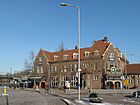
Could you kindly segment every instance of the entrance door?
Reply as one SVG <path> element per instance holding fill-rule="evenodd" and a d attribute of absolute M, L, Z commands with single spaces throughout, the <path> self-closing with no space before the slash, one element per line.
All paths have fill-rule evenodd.
<path fill-rule="evenodd" d="M 121 87 L 120 86 L 120 82 L 115 82 L 115 89 L 120 89 Z"/>
<path fill-rule="evenodd" d="M 110 81 L 108 82 L 107 83 L 107 88 L 110 89 L 114 89 L 113 84 L 114 83 Z"/>
<path fill-rule="evenodd" d="M 41 88 L 45 88 L 45 82 L 41 82 Z"/>

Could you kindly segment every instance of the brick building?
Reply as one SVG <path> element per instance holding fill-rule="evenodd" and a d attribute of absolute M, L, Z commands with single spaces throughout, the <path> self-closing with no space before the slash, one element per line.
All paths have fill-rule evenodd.
<path fill-rule="evenodd" d="M 108 41 L 107 37 L 103 38 L 105 39 L 94 41 L 94 42 L 92 46 L 87 48 L 81 48 L 80 50 L 80 54 L 81 60 L 80 58 L 81 64 L 81 82 L 80 84 L 81 88 L 85 88 L 86 89 L 90 88 L 97 89 L 106 89 L 104 88 L 113 89 L 121 89 L 123 85 L 122 86 L 122 82 L 121 78 L 123 75 L 125 64 L 125 58 L 119 50 L 118 48 L 115 48 L 113 44 Z M 36 73 L 36 76 L 41 77 L 47 77 L 39 83 L 40 87 L 44 86 L 44 85 L 48 86 L 48 83 L 51 83 L 51 87 L 62 88 L 64 87 L 65 81 L 69 81 L 71 86 L 71 88 L 77 88 L 77 84 L 78 80 L 77 78 L 78 60 L 78 49 L 66 50 L 55 52 L 51 52 L 41 49 L 40 50 L 35 60 L 34 65 L 34 69 Z"/>
<path fill-rule="evenodd" d="M 130 89 L 139 88 L 140 88 L 140 64 L 129 64 L 125 67 L 127 68 L 126 71 L 126 79 L 128 82 L 126 86 L 126 88 Z"/>

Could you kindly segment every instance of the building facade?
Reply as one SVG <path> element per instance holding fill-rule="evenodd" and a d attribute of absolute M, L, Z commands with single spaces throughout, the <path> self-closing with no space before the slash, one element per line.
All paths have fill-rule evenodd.
<path fill-rule="evenodd" d="M 139 88 L 140 90 L 140 64 L 128 64 L 126 67 L 126 75 L 125 73 L 126 77 L 126 83 L 127 81 L 126 85 L 127 90 L 128 89 L 132 89 Z"/>
<path fill-rule="evenodd" d="M 119 50 L 118 48 L 115 48 L 113 44 L 108 41 L 107 37 L 103 38 L 105 39 L 94 41 L 94 42 L 92 46 L 87 48 L 81 48 L 80 50 L 81 72 L 80 77 L 81 82 L 80 84 L 81 88 L 90 89 L 120 89 L 123 87 L 122 78 L 124 71 L 124 69 L 126 65 L 125 58 Z M 47 88 L 50 82 L 51 86 L 51 87 L 58 88 L 63 88 L 65 85 L 66 81 L 70 82 L 71 89 L 72 88 L 77 88 L 78 80 L 77 76 L 78 62 L 78 49 L 74 48 L 76 49 L 69 50 L 65 50 L 56 52 L 51 52 L 41 49 L 40 50 L 35 60 L 34 65 L 34 69 L 36 73 L 36 75 L 40 76 L 44 76 L 47 78 L 43 81 L 40 81 L 40 88 L 44 83 Z"/>

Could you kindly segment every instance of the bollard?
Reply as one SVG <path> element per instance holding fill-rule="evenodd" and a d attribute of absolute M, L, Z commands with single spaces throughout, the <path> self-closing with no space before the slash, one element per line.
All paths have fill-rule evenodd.
<path fill-rule="evenodd" d="M 3 92 L 2 96 L 8 96 L 7 91 L 6 85 L 5 87 L 4 85 Z"/>
<path fill-rule="evenodd" d="M 5 96 L 6 100 L 6 105 L 9 105 L 8 97 L 9 95 L 7 93 L 6 85 L 5 87 L 4 85 L 3 92 L 2 96 Z"/>
<path fill-rule="evenodd" d="M 7 93 L 6 86 L 4 86 L 3 93 L 5 96 Z"/>

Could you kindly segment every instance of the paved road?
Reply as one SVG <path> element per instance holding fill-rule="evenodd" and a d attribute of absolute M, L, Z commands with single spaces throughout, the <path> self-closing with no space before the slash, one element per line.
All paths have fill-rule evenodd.
<path fill-rule="evenodd" d="M 88 99 L 89 93 L 85 92 L 81 93 L 81 101 L 77 100 L 78 98 L 77 99 L 78 93 L 77 95 L 76 91 L 72 91 L 69 93 L 63 93 L 65 92 L 60 90 L 54 89 L 52 89 L 52 95 L 43 94 L 46 92 L 43 90 L 41 90 L 40 93 L 34 92 L 33 92 L 32 88 L 31 90 L 26 89 L 29 91 L 21 90 L 8 90 L 9 98 L 9 105 L 67 105 L 61 99 L 65 100 L 70 105 L 140 105 L 140 98 L 132 98 L 126 97 L 125 98 L 126 94 L 100 94 L 99 97 L 103 98 L 103 103 L 99 104 L 93 104 L 89 103 Z M 4 96 L 0 96 L 0 105 L 7 105 L 6 102 L 6 98 Z M 2 91 L 0 88 L 0 93 L 2 93 Z"/>
<path fill-rule="evenodd" d="M 66 105 L 66 102 L 65 104 L 62 100 L 61 101 L 59 97 L 50 96 L 48 95 L 42 94 L 35 92 L 31 91 L 17 90 L 8 89 L 8 91 L 7 89 L 9 95 L 8 100 L 9 103 L 7 104 L 12 105 Z M 6 97 L 4 96 L 0 96 L 0 105 L 7 105 L 6 101 Z M 1 88 L 0 90 L 1 90 L 0 93 L 1 95 L 2 91 Z"/>
<path fill-rule="evenodd" d="M 54 94 L 61 97 L 65 99 L 69 102 L 71 102 L 71 105 L 140 105 L 140 98 L 134 98 L 126 97 L 126 94 L 111 94 L 113 93 L 109 94 L 100 94 L 99 97 L 103 98 L 103 103 L 101 104 L 93 104 L 89 103 L 88 99 L 89 93 L 81 93 L 81 101 L 76 100 L 79 98 L 77 96 L 79 95 L 75 92 L 65 93 L 60 91 L 56 91 L 56 93 L 54 90 L 53 94 Z"/>

